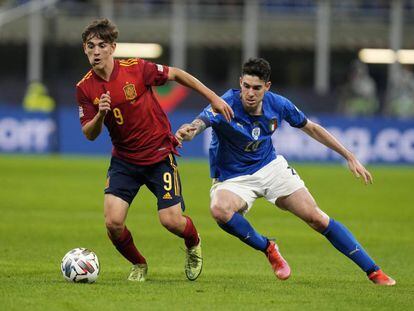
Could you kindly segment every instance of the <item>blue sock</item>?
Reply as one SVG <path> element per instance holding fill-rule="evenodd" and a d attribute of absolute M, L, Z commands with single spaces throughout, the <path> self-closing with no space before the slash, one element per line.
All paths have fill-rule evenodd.
<path fill-rule="evenodd" d="M 232 235 L 237 237 L 243 242 L 248 245 L 258 250 L 265 252 L 268 244 L 268 239 L 257 232 L 243 216 L 238 213 L 234 213 L 232 217 L 227 223 L 223 224 L 218 224 L 223 230 Z"/>
<path fill-rule="evenodd" d="M 322 234 L 330 241 L 332 245 L 342 253 L 353 261 L 364 271 L 369 274 L 375 271 L 379 270 L 379 268 L 347 228 L 339 222 L 332 219 L 330 219 L 328 226 Z"/>

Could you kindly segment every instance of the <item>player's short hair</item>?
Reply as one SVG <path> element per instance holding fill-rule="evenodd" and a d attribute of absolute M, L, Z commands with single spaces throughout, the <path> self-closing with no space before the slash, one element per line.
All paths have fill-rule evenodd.
<path fill-rule="evenodd" d="M 242 76 L 247 75 L 256 76 L 262 80 L 266 82 L 270 81 L 271 69 L 269 62 L 262 58 L 250 58 L 243 64 L 242 69 Z"/>
<path fill-rule="evenodd" d="M 95 20 L 83 30 L 82 36 L 83 44 L 94 37 L 104 40 L 105 42 L 112 43 L 117 39 L 118 35 L 118 30 L 116 25 L 107 18 L 102 18 L 104 19 L 99 19 Z"/>

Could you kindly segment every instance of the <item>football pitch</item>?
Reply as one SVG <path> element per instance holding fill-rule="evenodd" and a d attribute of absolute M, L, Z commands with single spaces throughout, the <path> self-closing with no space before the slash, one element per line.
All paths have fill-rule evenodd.
<path fill-rule="evenodd" d="M 130 208 L 127 224 L 134 237 L 136 244 L 149 263 L 148 282 L 138 284 L 126 281 L 131 266 L 116 251 L 107 237 L 102 213 L 103 191 L 109 158 L 0 155 L 0 310 L 281 310 L 413 310 L 414 300 L 413 264 L 414 256 L 414 167 L 368 167 L 374 177 L 374 185 L 366 186 L 354 178 L 343 165 L 293 165 L 301 176 L 323 210 L 349 228 L 382 269 L 398 281 L 395 287 L 375 287 L 352 262 L 334 249 L 327 240 L 289 213 L 281 211 L 262 199 L 257 201 L 246 217 L 260 233 L 276 238 L 282 253 L 292 268 L 291 278 L 283 282 L 276 279 L 264 255 L 246 246 L 220 229 L 211 218 L 208 206 L 210 181 L 207 162 L 178 159 L 186 206 L 186 213 L 191 216 L 201 235 L 204 259 L 203 272 L 196 282 L 187 281 L 183 270 L 185 253 L 183 241 L 169 233 L 158 222 L 155 199 L 146 188 L 142 189 Z M 60 271 L 60 262 L 65 252 L 76 247 L 86 247 L 95 251 L 101 263 L 101 272 L 96 284 L 77 284 L 65 282 Z"/>

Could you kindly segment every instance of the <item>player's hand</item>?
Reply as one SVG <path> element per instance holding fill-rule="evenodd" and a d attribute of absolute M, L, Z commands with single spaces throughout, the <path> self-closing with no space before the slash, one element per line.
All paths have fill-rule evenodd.
<path fill-rule="evenodd" d="M 175 134 L 175 136 L 179 143 L 178 147 L 182 148 L 182 142 L 185 141 L 189 141 L 193 139 L 196 133 L 197 127 L 194 126 L 190 124 L 183 124 L 177 131 Z"/>
<path fill-rule="evenodd" d="M 104 117 L 111 109 L 111 105 L 110 107 L 111 101 L 110 93 L 108 90 L 107 92 L 102 94 L 99 100 L 99 113 L 101 117 Z"/>
<path fill-rule="evenodd" d="M 372 184 L 373 180 L 372 176 L 368 170 L 353 156 L 352 156 L 347 160 L 348 162 L 348 166 L 351 171 L 355 177 L 359 178 L 362 177 L 365 184 L 367 185 L 368 183 Z"/>
<path fill-rule="evenodd" d="M 217 96 L 216 97 L 211 103 L 212 110 L 217 113 L 219 113 L 223 115 L 228 122 L 230 122 L 233 117 L 234 119 L 234 113 L 231 107 L 221 98 Z"/>

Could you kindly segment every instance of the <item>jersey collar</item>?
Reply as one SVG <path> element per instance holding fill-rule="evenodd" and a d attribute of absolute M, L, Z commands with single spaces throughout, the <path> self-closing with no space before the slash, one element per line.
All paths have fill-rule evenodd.
<path fill-rule="evenodd" d="M 106 82 L 110 82 L 116 79 L 118 75 L 119 71 L 119 60 L 114 59 L 114 66 L 111 74 L 110 77 L 109 81 L 107 81 L 103 79 L 92 70 L 92 72 L 95 78 L 100 81 Z"/>

